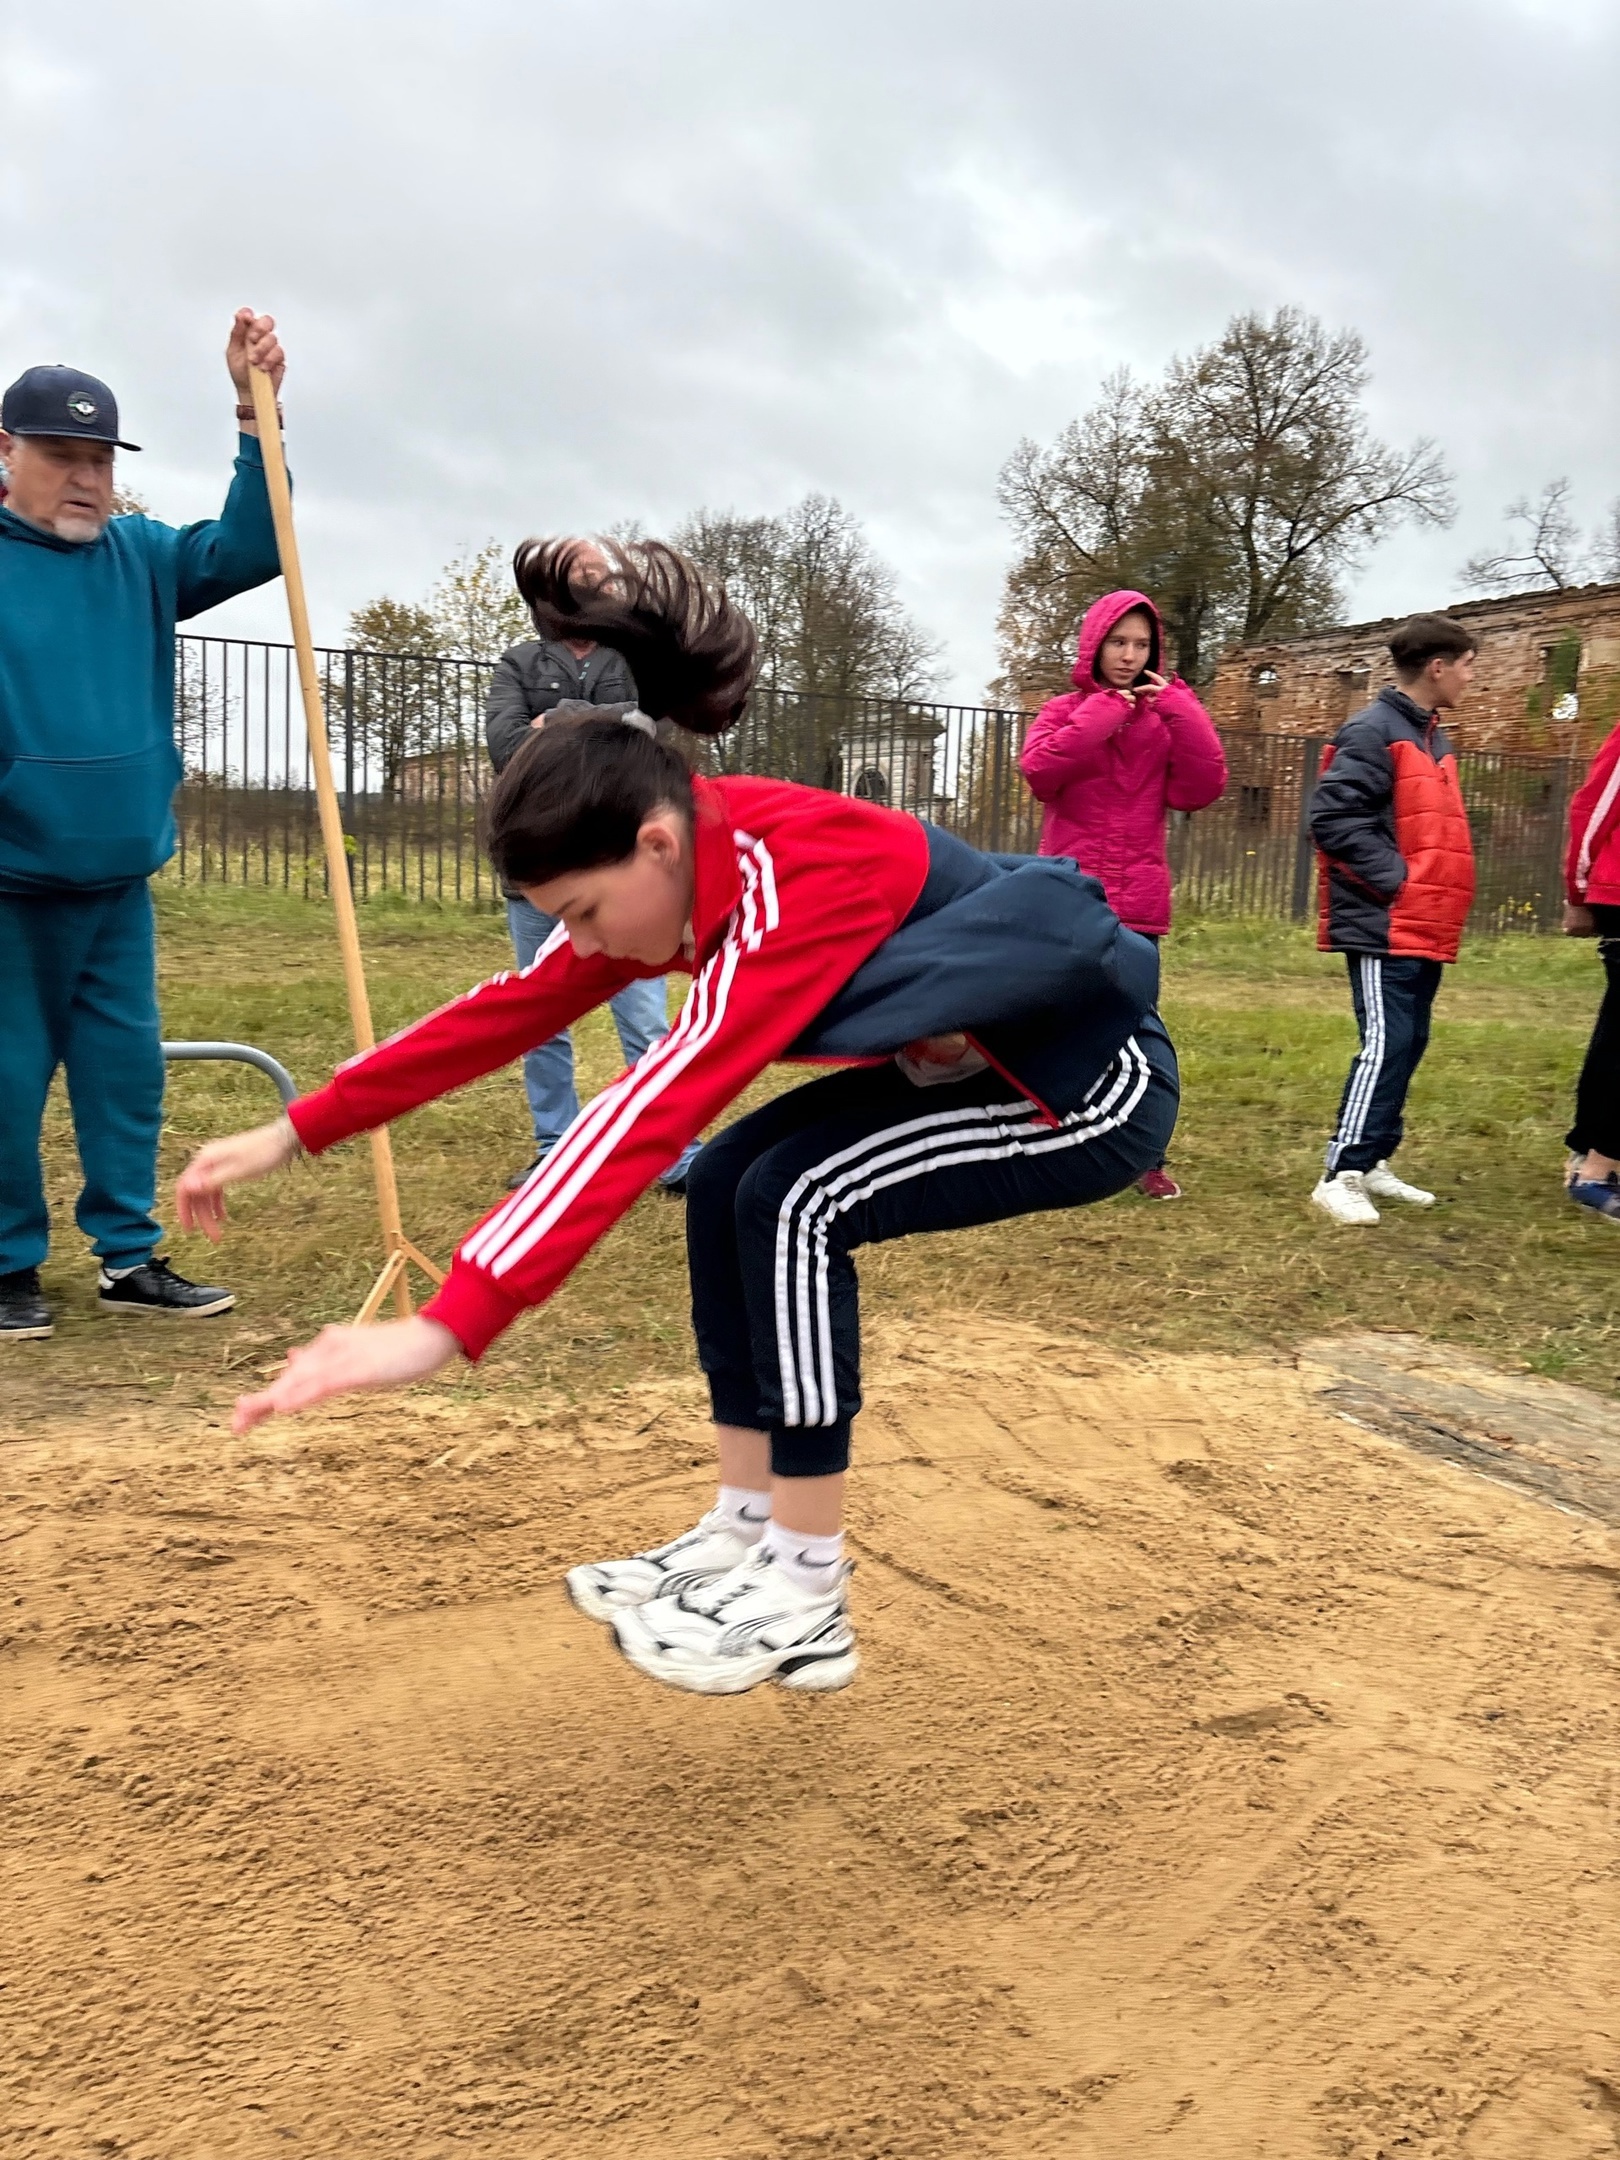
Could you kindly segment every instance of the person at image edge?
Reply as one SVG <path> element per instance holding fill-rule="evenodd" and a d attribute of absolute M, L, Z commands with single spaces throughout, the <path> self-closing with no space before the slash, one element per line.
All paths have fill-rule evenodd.
<path fill-rule="evenodd" d="M 29 367 L 0 401 L 0 455 L 7 475 L 0 538 L 0 1100 L 0 1340 L 39 1340 L 53 1331 L 39 1276 L 50 1238 L 39 1142 L 46 1099 L 56 1069 L 65 1073 L 83 1179 L 75 1216 L 99 1262 L 97 1297 L 102 1311 L 148 1317 L 206 1317 L 232 1307 L 228 1289 L 186 1281 L 157 1252 L 162 1232 L 153 1212 L 164 1089 L 149 881 L 176 845 L 171 802 L 182 773 L 173 724 L 175 625 L 277 576 L 279 564 L 250 393 L 249 369 L 260 366 L 279 387 L 285 362 L 272 319 L 242 308 L 233 321 L 226 350 L 239 434 L 234 475 L 220 517 L 176 529 L 143 514 L 115 515 L 114 455 L 139 448 L 121 437 L 117 401 L 104 381 L 69 366 Z"/>

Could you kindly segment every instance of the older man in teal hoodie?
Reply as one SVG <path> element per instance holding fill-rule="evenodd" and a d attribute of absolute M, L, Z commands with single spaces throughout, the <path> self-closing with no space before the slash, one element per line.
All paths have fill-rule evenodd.
<path fill-rule="evenodd" d="M 226 1289 L 189 1283 L 154 1253 L 162 1235 L 153 1213 L 164 1082 L 156 993 L 150 879 L 175 847 L 171 802 L 181 769 L 173 731 L 175 624 L 271 579 L 280 569 L 250 397 L 249 368 L 262 366 L 279 387 L 284 361 L 272 320 L 241 309 L 234 320 L 225 358 L 238 396 L 239 456 L 221 517 L 176 529 L 142 515 L 114 516 L 114 453 L 121 448 L 116 402 L 103 382 L 68 367 L 33 367 L 4 393 L 0 424 L 7 497 L 0 511 L 0 1339 L 39 1339 L 52 1331 L 38 1276 L 50 1233 L 38 1145 L 45 1102 L 54 1071 L 64 1068 L 83 1175 L 76 1217 L 100 1262 L 98 1300 L 108 1311 L 174 1317 L 213 1315 L 235 1302 Z"/>

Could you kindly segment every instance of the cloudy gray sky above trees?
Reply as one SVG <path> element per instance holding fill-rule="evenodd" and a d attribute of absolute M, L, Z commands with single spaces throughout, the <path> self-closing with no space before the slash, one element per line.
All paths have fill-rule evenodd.
<path fill-rule="evenodd" d="M 1565 473 L 1587 527 L 1618 492 L 1615 129 L 1620 23 L 1611 0 L 1170 1 L 1128 14 L 1094 0 L 828 0 L 792 9 L 716 0 L 560 7 L 551 0 L 281 0 L 283 4 L 84 0 L 8 26 L 0 133 L 0 374 L 62 358 L 112 379 L 143 456 L 137 483 L 161 516 L 207 515 L 221 493 L 230 395 L 216 351 L 238 301 L 275 311 L 292 354 L 287 413 L 318 634 L 339 638 L 349 610 L 380 590 L 416 595 L 460 545 L 636 519 L 656 533 L 701 505 L 759 515 L 817 490 L 842 500 L 897 569 L 903 603 L 944 646 L 950 685 L 972 697 L 995 670 L 995 614 L 1013 543 L 996 510 L 997 472 L 1022 436 L 1048 442 L 1121 364 L 1146 374 L 1217 335 L 1234 311 L 1294 304 L 1368 340 L 1373 426 L 1395 442 L 1433 435 L 1456 477 L 1460 516 L 1450 531 L 1407 530 L 1380 549 L 1351 589 L 1364 614 L 1460 595 L 1463 560 L 1498 544 L 1504 504 Z M 281 635 L 279 599 L 261 595 L 220 612 L 218 626 Z"/>

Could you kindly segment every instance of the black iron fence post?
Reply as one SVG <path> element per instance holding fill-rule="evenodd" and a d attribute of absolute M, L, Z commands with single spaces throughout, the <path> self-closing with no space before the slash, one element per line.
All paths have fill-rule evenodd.
<path fill-rule="evenodd" d="M 1562 760 L 1553 777 L 1550 803 L 1551 817 L 1542 876 L 1543 901 L 1539 913 L 1539 927 L 1554 930 L 1561 924 L 1564 899 L 1564 866 L 1570 801 L 1584 774 L 1584 767 L 1574 759 Z"/>
<path fill-rule="evenodd" d="M 355 775 L 355 716 L 354 651 L 344 650 L 344 822 L 346 830 L 352 827 L 354 811 Z"/>

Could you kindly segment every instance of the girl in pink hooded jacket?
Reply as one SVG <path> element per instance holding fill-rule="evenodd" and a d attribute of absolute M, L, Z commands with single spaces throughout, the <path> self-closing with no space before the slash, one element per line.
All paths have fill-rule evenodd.
<path fill-rule="evenodd" d="M 1082 622 L 1072 677 L 1076 690 L 1047 702 L 1031 724 L 1020 756 L 1021 769 L 1044 811 L 1038 852 L 1071 857 L 1103 885 L 1109 904 L 1127 927 L 1158 939 L 1171 921 L 1171 884 L 1166 852 L 1166 812 L 1201 810 L 1222 795 L 1228 774 L 1220 741 L 1203 706 L 1180 677 L 1166 682 L 1161 673 L 1162 625 L 1154 603 L 1141 593 L 1122 589 L 1095 601 Z M 1152 1197 L 1177 1198 L 1180 1190 L 1160 1165 L 1139 1181 Z"/>
<path fill-rule="evenodd" d="M 1183 681 L 1161 677 L 1162 631 L 1157 609 L 1141 592 L 1112 592 L 1095 602 L 1083 620 L 1072 678 L 1077 690 L 1049 701 L 1031 723 L 1020 758 L 1021 769 L 1044 810 L 1039 853 L 1072 857 L 1103 884 L 1111 908 L 1130 929 L 1158 938 L 1171 926 L 1171 891 L 1165 839 L 1167 810 L 1196 811 L 1217 800 L 1227 783 L 1221 743 L 1203 706 Z"/>

